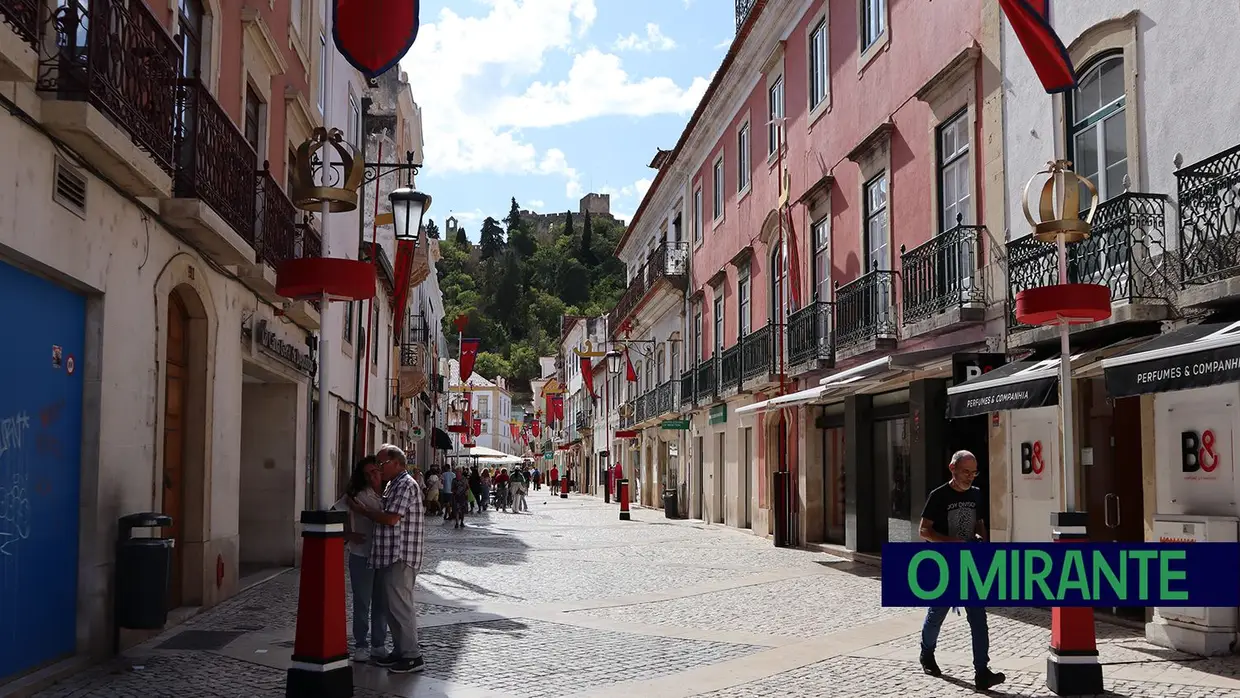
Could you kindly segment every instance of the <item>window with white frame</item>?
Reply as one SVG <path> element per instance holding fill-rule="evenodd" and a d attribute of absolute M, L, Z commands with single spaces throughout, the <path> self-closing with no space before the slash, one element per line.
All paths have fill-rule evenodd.
<path fill-rule="evenodd" d="M 490 400 L 488 395 L 479 395 L 478 400 L 478 405 L 477 416 L 482 419 L 490 419 Z"/>
<path fill-rule="evenodd" d="M 737 287 L 737 299 L 739 336 L 743 337 L 749 334 L 751 329 L 751 306 L 750 302 L 751 286 L 750 268 L 748 262 L 739 269 Z"/>
<path fill-rule="evenodd" d="M 829 217 L 825 216 L 812 224 L 811 231 L 813 250 L 814 295 L 817 301 L 824 302 L 830 300 L 831 264 L 829 249 L 829 230 L 830 222 Z"/>
<path fill-rule="evenodd" d="M 703 306 L 701 301 L 694 303 L 693 329 L 693 354 L 695 363 L 700 362 L 703 358 L 703 332 L 704 328 L 703 317 Z"/>
<path fill-rule="evenodd" d="M 768 155 L 774 155 L 782 143 L 784 108 L 784 88 L 783 77 L 779 76 L 768 88 L 768 115 L 770 122 L 768 126 Z"/>
<path fill-rule="evenodd" d="M 701 187 L 694 190 L 693 199 L 693 240 L 695 244 L 702 241 L 703 223 L 703 195 Z"/>
<path fill-rule="evenodd" d="M 751 173 L 750 172 L 750 126 L 747 121 L 739 129 L 737 135 L 737 142 L 738 192 L 743 192 L 749 186 Z"/>
<path fill-rule="evenodd" d="M 670 347 L 669 373 L 672 377 L 684 371 L 681 367 L 680 356 L 681 354 L 679 341 L 669 341 Z"/>
<path fill-rule="evenodd" d="M 356 148 L 360 148 L 361 144 L 361 118 L 360 103 L 350 86 L 348 94 L 347 137 L 350 143 Z"/>
<path fill-rule="evenodd" d="M 1097 189 L 1100 203 L 1124 192 L 1124 177 L 1128 174 L 1127 141 L 1125 114 L 1126 100 L 1123 56 L 1110 54 L 1087 69 L 1067 101 L 1071 152 L 1069 158 L 1078 174 L 1091 180 Z M 1088 195 L 1082 184 L 1081 202 L 1088 202 Z"/>
<path fill-rule="evenodd" d="M 809 37 L 809 85 L 810 109 L 814 110 L 827 99 L 829 74 L 828 33 L 827 22 L 824 17 L 811 31 Z"/>
<path fill-rule="evenodd" d="M 958 223 L 971 224 L 969 161 L 970 142 L 968 124 L 967 108 L 938 127 L 938 152 L 939 194 L 941 205 L 940 230 L 945 231 L 955 227 Z"/>
<path fill-rule="evenodd" d="M 303 14 L 303 4 L 302 0 L 291 0 L 290 5 L 290 25 L 296 30 L 298 34 L 302 34 Z"/>
<path fill-rule="evenodd" d="M 877 42 L 886 30 L 886 10 L 887 0 L 861 0 L 861 14 L 860 14 L 862 49 L 864 51 Z"/>
<path fill-rule="evenodd" d="M 320 45 L 319 71 L 318 92 L 318 108 L 322 114 L 325 110 L 326 94 L 328 89 L 327 80 L 327 66 L 329 58 L 326 37 L 324 33 L 320 33 L 319 41 Z"/>
<path fill-rule="evenodd" d="M 781 322 L 786 320 L 790 313 L 791 307 L 788 261 L 784 254 L 781 246 L 777 244 L 771 256 L 771 262 L 770 311 L 770 317 Z"/>
<path fill-rule="evenodd" d="M 713 329 L 714 335 L 713 339 L 714 353 L 716 357 L 720 354 L 723 348 L 724 316 L 724 300 L 722 287 L 715 289 L 713 310 L 714 314 L 713 321 L 714 325 Z"/>
<path fill-rule="evenodd" d="M 885 270 L 889 269 L 888 223 L 887 216 L 887 176 L 884 172 L 865 183 L 865 209 L 864 248 L 866 256 L 863 273 L 867 273 L 876 269 Z"/>
<path fill-rule="evenodd" d="M 657 354 L 656 371 L 656 385 L 662 385 L 666 378 L 666 369 L 667 371 L 665 349 L 660 347 Z"/>
<path fill-rule="evenodd" d="M 719 220 L 723 215 L 723 210 L 725 194 L 724 185 L 724 162 L 722 153 L 714 163 L 713 170 L 713 220 Z"/>

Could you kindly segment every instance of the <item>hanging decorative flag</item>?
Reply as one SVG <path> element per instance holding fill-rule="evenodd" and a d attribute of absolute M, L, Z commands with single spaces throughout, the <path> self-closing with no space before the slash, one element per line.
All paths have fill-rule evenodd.
<path fill-rule="evenodd" d="M 480 436 L 482 427 L 482 418 L 473 418 L 473 434 L 475 437 Z"/>
<path fill-rule="evenodd" d="M 585 386 L 592 399 L 599 399 L 595 391 L 593 377 L 593 369 L 590 357 L 580 357 L 580 366 Z"/>
<path fill-rule="evenodd" d="M 467 383 L 473 372 L 480 346 L 480 339 L 461 338 L 460 343 L 459 376 L 462 383 Z"/>
<path fill-rule="evenodd" d="M 555 409 L 554 404 L 555 396 L 550 393 L 545 393 L 545 411 L 547 424 L 550 425 L 555 421 Z"/>
<path fill-rule="evenodd" d="M 510 430 L 511 436 L 514 440 L 518 438 L 519 432 L 519 425 L 516 423 L 510 423 Z"/>
<path fill-rule="evenodd" d="M 538 419 L 534 419 L 531 423 L 530 427 L 531 433 L 534 438 L 538 438 L 540 435 L 540 425 Z"/>
<path fill-rule="evenodd" d="M 626 346 L 625 352 L 626 368 L 626 377 L 628 381 L 636 383 L 638 380 L 637 372 L 631 360 L 629 350 Z"/>
<path fill-rule="evenodd" d="M 419 14 L 420 0 L 333 0 L 333 34 L 336 47 L 348 63 L 369 78 L 375 78 L 396 66 L 415 42 L 420 27 Z"/>
<path fill-rule="evenodd" d="M 553 406 L 555 411 L 554 419 L 561 424 L 564 422 L 565 415 L 564 410 L 564 395 L 556 395 L 553 402 Z"/>
<path fill-rule="evenodd" d="M 1049 21 L 1049 0 L 999 0 L 999 4 L 1047 93 L 1057 93 L 1069 91 L 1076 87 L 1077 82 L 1075 70 L 1068 52 Z"/>

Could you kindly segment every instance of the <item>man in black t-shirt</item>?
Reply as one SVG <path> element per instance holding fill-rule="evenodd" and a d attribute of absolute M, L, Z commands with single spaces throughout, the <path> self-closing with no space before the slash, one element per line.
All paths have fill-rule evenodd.
<path fill-rule="evenodd" d="M 952 477 L 949 482 L 931 491 L 922 511 L 919 534 L 922 539 L 935 543 L 962 543 L 988 539 L 988 530 L 982 517 L 983 501 L 981 491 L 972 484 L 978 473 L 978 464 L 975 456 L 968 451 L 961 450 L 953 454 L 949 467 Z M 986 613 L 983 607 L 966 607 L 965 611 L 971 630 L 976 688 L 986 690 L 1005 681 L 1005 675 L 989 670 L 989 643 Z M 937 677 L 943 675 L 934 657 L 935 649 L 941 626 L 949 611 L 949 607 L 930 607 L 923 625 L 921 644 L 920 661 L 925 673 Z"/>

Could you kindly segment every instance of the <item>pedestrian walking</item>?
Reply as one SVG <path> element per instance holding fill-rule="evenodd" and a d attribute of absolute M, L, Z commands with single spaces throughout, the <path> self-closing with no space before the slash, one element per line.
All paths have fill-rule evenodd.
<path fill-rule="evenodd" d="M 368 456 L 358 461 L 355 466 L 346 489 L 346 495 L 336 502 L 332 509 L 349 512 L 348 529 L 346 535 L 347 567 L 352 595 L 352 630 L 354 642 L 353 661 L 367 662 L 373 654 L 383 654 L 387 636 L 386 601 L 382 586 L 376 583 L 375 570 L 370 567 L 370 554 L 374 523 L 369 519 L 352 511 L 347 503 L 351 497 L 367 507 L 378 510 L 382 509 L 383 480 L 375 456 Z"/>
<path fill-rule="evenodd" d="M 454 528 L 463 528 L 465 515 L 469 505 L 468 501 L 471 494 L 469 487 L 468 479 L 463 467 L 458 466 L 453 481 L 453 514 Z"/>
<path fill-rule="evenodd" d="M 520 470 L 514 470 L 510 482 L 510 488 L 512 495 L 512 506 L 514 514 L 523 511 L 528 511 L 528 506 L 526 503 L 526 494 L 528 486 L 528 475 Z"/>
<path fill-rule="evenodd" d="M 448 521 L 453 516 L 453 507 L 452 502 L 454 489 L 453 488 L 454 481 L 456 474 L 453 468 L 445 467 L 441 474 L 442 488 L 442 497 L 445 501 L 442 504 L 444 521 Z"/>
<path fill-rule="evenodd" d="M 383 587 L 387 604 L 387 621 L 393 637 L 394 652 L 377 657 L 372 652 L 372 661 L 394 673 L 411 673 L 423 671 L 425 664 L 417 637 L 415 594 L 416 575 L 421 565 L 424 537 L 423 504 L 422 493 L 416 481 L 406 470 L 406 454 L 399 448 L 388 443 L 379 448 L 377 459 L 381 474 L 388 483 L 384 492 L 381 511 L 368 507 L 351 497 L 348 505 L 351 509 L 374 522 L 370 560 L 370 565 Z"/>
<path fill-rule="evenodd" d="M 476 465 L 471 467 L 468 480 L 472 499 L 470 507 L 470 513 L 479 512 L 482 510 L 482 494 L 481 475 Z"/>
<path fill-rule="evenodd" d="M 983 500 L 980 490 L 972 485 L 978 473 L 978 464 L 975 456 L 969 451 L 961 450 L 954 453 L 948 466 L 952 476 L 949 482 L 934 489 L 927 498 L 921 517 L 919 534 L 922 539 L 935 543 L 955 543 L 988 540 L 988 530 L 982 516 Z M 965 607 L 965 613 L 971 629 L 975 687 L 986 690 L 1005 681 L 1006 675 L 989 670 L 989 642 L 986 611 L 984 607 Z M 943 676 L 934 656 L 941 627 L 950 609 L 946 607 L 931 607 L 927 611 L 922 631 L 920 654 L 920 662 L 924 672 L 935 677 Z"/>
<path fill-rule="evenodd" d="M 482 511 L 487 511 L 491 501 L 492 483 L 492 476 L 490 468 L 483 470 L 481 475 L 482 495 L 480 500 L 482 504 Z"/>
<path fill-rule="evenodd" d="M 559 491 L 560 487 L 560 473 L 559 468 L 553 465 L 549 472 L 549 479 L 551 491 L 553 494 Z"/>
<path fill-rule="evenodd" d="M 510 477 L 506 468 L 500 470 L 495 479 L 495 484 L 497 496 L 497 505 L 503 512 L 507 513 L 509 504 L 509 493 Z"/>
<path fill-rule="evenodd" d="M 432 467 L 427 476 L 426 481 L 426 494 L 425 498 L 427 515 L 435 515 L 439 513 L 439 498 L 442 485 L 438 467 Z"/>

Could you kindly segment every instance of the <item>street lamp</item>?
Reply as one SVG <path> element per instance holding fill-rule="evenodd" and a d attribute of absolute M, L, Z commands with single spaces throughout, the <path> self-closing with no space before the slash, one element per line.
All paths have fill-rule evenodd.
<path fill-rule="evenodd" d="M 418 242 L 424 215 L 431 205 L 431 196 L 407 187 L 403 187 L 393 190 L 389 196 L 393 214 L 396 240 L 403 241 Z"/>
<path fill-rule="evenodd" d="M 617 350 L 612 350 L 606 353 L 606 357 L 609 372 L 613 375 L 618 375 L 621 371 L 623 367 L 623 354 Z"/>

